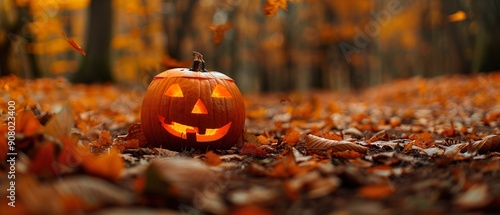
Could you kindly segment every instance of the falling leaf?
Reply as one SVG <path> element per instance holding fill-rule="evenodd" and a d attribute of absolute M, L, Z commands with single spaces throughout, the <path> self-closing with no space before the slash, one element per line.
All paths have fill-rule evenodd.
<path fill-rule="evenodd" d="M 213 42 L 215 45 L 219 45 L 223 40 L 226 32 L 227 31 L 233 28 L 232 24 L 230 23 L 225 23 L 223 24 L 210 26 L 210 30 L 212 31 L 213 35 Z"/>
<path fill-rule="evenodd" d="M 84 56 L 86 56 L 86 54 L 84 50 L 72 39 L 68 39 L 64 33 L 63 34 L 63 35 L 65 39 L 73 48 L 79 52 Z"/>
<path fill-rule="evenodd" d="M 264 6 L 263 11 L 264 9 L 264 14 L 269 17 L 273 16 L 277 13 L 280 8 L 284 10 L 287 10 L 287 0 L 267 0 Z"/>
<path fill-rule="evenodd" d="M 306 138 L 306 146 L 308 149 L 315 150 L 332 150 L 332 152 L 336 152 L 350 150 L 356 151 L 356 152 L 364 154 L 367 152 L 367 148 L 363 146 L 349 142 L 350 141 L 336 141 L 327 139 L 313 135 L 309 134 Z"/>
<path fill-rule="evenodd" d="M 460 10 L 456 12 L 455 13 L 448 16 L 449 23 L 450 22 L 457 22 L 465 20 L 467 18 L 467 14 L 464 11 Z"/>
<path fill-rule="evenodd" d="M 213 166 L 217 166 L 221 164 L 222 162 L 222 161 L 219 155 L 216 154 L 212 151 L 210 151 L 205 154 L 205 161 L 208 165 Z"/>

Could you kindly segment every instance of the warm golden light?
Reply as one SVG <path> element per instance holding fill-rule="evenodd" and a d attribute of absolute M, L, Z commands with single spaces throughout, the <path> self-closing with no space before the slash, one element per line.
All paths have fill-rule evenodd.
<path fill-rule="evenodd" d="M 212 94 L 212 97 L 215 98 L 232 98 L 232 96 L 228 90 L 223 86 L 219 84 L 217 84 Z"/>
<path fill-rule="evenodd" d="M 198 99 L 198 100 L 194 106 L 191 113 L 196 114 L 207 114 L 208 112 L 205 106 L 201 100 L 202 99 Z"/>
<path fill-rule="evenodd" d="M 223 126 L 219 128 L 207 128 L 205 134 L 199 134 L 199 129 L 196 127 L 186 125 L 172 121 L 170 124 L 165 123 L 165 118 L 159 115 L 158 114 L 158 118 L 162 125 L 165 130 L 171 134 L 175 136 L 183 139 L 187 139 L 189 135 L 195 135 L 197 142 L 209 142 L 218 140 L 226 135 L 229 130 L 231 126 L 232 122 L 230 122 Z"/>
<path fill-rule="evenodd" d="M 180 84 L 175 84 L 171 85 L 165 92 L 166 97 L 167 96 L 176 97 L 183 97 L 183 94 L 181 89 L 179 85 Z"/>

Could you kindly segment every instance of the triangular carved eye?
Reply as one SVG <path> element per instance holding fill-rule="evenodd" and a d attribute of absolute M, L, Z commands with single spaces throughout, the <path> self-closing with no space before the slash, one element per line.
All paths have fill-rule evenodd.
<path fill-rule="evenodd" d="M 232 96 L 230 92 L 222 85 L 221 84 L 217 84 L 212 94 L 212 97 L 215 98 L 232 98 Z"/>
<path fill-rule="evenodd" d="M 181 89 L 179 85 L 180 84 L 175 84 L 171 85 L 165 92 L 166 97 L 167 96 L 176 97 L 184 97 Z"/>

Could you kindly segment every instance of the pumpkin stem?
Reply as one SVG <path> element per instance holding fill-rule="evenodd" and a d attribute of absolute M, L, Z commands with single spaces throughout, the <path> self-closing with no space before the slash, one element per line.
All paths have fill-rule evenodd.
<path fill-rule="evenodd" d="M 189 70 L 193 71 L 202 72 L 207 72 L 206 68 L 205 67 L 205 61 L 203 59 L 203 55 L 200 53 L 196 51 L 193 51 L 193 56 L 194 58 L 192 68 Z"/>

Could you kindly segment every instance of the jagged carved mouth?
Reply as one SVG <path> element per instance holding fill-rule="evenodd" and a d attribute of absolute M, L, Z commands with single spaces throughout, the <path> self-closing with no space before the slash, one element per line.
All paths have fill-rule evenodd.
<path fill-rule="evenodd" d="M 165 118 L 159 115 L 158 117 L 164 129 L 171 134 L 175 136 L 183 139 L 187 139 L 191 137 L 195 137 L 197 142 L 209 142 L 218 140 L 226 135 L 232 123 L 230 122 L 223 126 L 219 128 L 207 128 L 204 134 L 200 134 L 199 128 L 179 123 L 173 121 L 169 124 L 165 122 Z"/>

